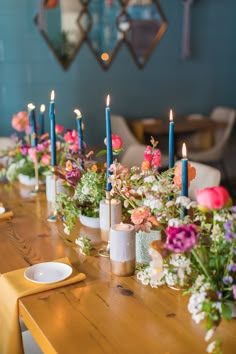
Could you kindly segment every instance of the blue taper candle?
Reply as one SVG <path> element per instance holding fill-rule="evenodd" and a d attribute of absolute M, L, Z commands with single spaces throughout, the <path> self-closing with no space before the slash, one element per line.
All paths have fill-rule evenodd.
<path fill-rule="evenodd" d="M 44 118 L 45 106 L 43 103 L 40 107 L 40 123 L 39 121 L 40 125 L 40 135 L 43 135 L 45 133 L 44 122 Z"/>
<path fill-rule="evenodd" d="M 28 106 L 28 111 L 29 121 L 31 129 L 31 143 L 32 147 L 36 147 L 37 145 L 37 130 L 36 123 L 35 110 L 35 106 L 31 103 L 29 103 Z"/>
<path fill-rule="evenodd" d="M 74 112 L 76 114 L 77 122 L 78 138 L 79 153 L 83 154 L 83 138 L 82 121 L 82 115 L 79 109 L 75 109 Z"/>
<path fill-rule="evenodd" d="M 55 96 L 54 89 L 51 93 L 51 96 L 49 109 L 50 127 L 50 131 L 51 149 L 51 166 L 56 166 L 56 141 L 55 122 L 55 107 L 54 100 Z"/>
<path fill-rule="evenodd" d="M 174 166 L 174 127 L 173 114 L 172 110 L 170 110 L 169 121 L 169 143 L 168 141 L 169 148 L 168 165 L 169 168 L 173 168 Z"/>
<path fill-rule="evenodd" d="M 110 116 L 110 95 L 107 95 L 106 106 L 105 112 L 106 114 L 106 137 L 107 155 L 107 177 L 106 190 L 109 191 L 112 189 L 111 183 L 108 180 L 111 173 L 109 170 L 110 167 L 113 162 L 112 145 L 111 125 Z"/>
<path fill-rule="evenodd" d="M 182 150 L 182 196 L 188 197 L 188 165 L 187 152 L 186 145 L 187 144 L 183 143 Z"/>

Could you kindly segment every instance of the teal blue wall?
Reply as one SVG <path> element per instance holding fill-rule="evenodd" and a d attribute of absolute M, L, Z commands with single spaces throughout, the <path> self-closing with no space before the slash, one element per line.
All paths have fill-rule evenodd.
<path fill-rule="evenodd" d="M 54 88 L 56 92 L 56 112 L 57 122 L 68 128 L 76 127 L 73 109 L 78 105 L 83 113 L 86 129 L 86 138 L 88 143 L 99 144 L 103 140 L 105 129 L 104 108 L 105 96 L 109 92 L 112 98 L 111 108 L 112 112 L 122 114 L 127 117 L 141 117 L 166 116 L 171 106 L 177 115 L 195 112 L 209 113 L 213 106 L 218 105 L 236 106 L 236 42 L 235 38 L 236 26 L 235 16 L 236 12 L 236 0 L 196 0 L 192 12 L 192 58 L 187 60 L 181 59 L 181 52 L 183 5 L 181 0 L 159 0 L 169 23 L 167 31 L 143 70 L 137 68 L 125 45 L 123 45 L 110 69 L 105 73 L 85 43 L 68 71 L 63 71 L 36 28 L 33 19 L 37 11 L 37 0 L 0 0 L 0 135 L 7 135 L 13 131 L 10 125 L 12 114 L 26 108 L 28 102 L 34 102 L 38 108 L 41 103 L 48 105 L 50 92 Z"/>

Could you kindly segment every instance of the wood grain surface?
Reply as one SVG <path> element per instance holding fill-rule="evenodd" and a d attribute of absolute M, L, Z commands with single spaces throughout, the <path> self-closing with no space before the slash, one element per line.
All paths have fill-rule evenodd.
<path fill-rule="evenodd" d="M 30 188 L 26 188 L 16 184 L 10 188 L 0 185 L 0 200 L 8 211 L 13 211 L 14 217 L 10 220 L 0 220 L 0 272 L 2 273 L 41 262 L 50 261 L 67 256 L 78 270 L 85 273 L 88 278 L 83 282 L 33 295 L 22 298 L 19 302 L 19 312 L 23 319 L 44 353 L 76 354 L 204 354 L 207 344 L 204 340 L 205 330 L 204 325 L 196 325 L 187 310 L 188 297 L 183 295 L 181 291 L 177 291 L 164 287 L 156 289 L 141 285 L 137 280 L 135 276 L 119 278 L 110 273 L 110 259 L 97 256 L 97 250 L 101 247 L 99 231 L 85 228 L 78 224 L 76 230 L 69 236 L 63 234 L 62 222 L 50 223 L 46 219 L 52 209 L 45 199 L 44 189 L 34 198 L 29 195 Z M 236 354 L 236 321 L 232 319 L 230 323 L 223 322 L 218 331 L 223 341 L 224 354 Z M 80 254 L 74 242 L 75 238 L 82 233 L 90 237 L 95 248 L 92 256 L 86 257 Z"/>

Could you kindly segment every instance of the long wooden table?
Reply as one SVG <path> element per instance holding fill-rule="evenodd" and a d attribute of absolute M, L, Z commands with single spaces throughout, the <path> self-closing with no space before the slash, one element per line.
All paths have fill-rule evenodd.
<path fill-rule="evenodd" d="M 91 238 L 96 249 L 100 248 L 99 231 L 84 228 L 79 225 L 77 230 L 69 237 L 64 234 L 61 223 L 49 223 L 47 219 L 50 209 L 45 199 L 45 194 L 41 192 L 35 197 L 30 197 L 27 188 L 16 185 L 7 190 L 0 186 L 0 199 L 6 207 L 14 212 L 14 218 L 10 221 L 0 221 L 0 272 L 2 273 L 46 261 L 51 261 L 65 256 L 69 257 L 73 265 L 86 274 L 87 279 L 82 282 L 22 298 L 19 302 L 19 311 L 20 315 L 44 353 L 75 354 L 199 354 L 205 353 L 206 343 L 204 339 L 205 327 L 195 324 L 187 310 L 188 297 L 177 291 L 164 287 L 156 289 L 140 284 L 135 276 L 120 278 L 112 275 L 110 271 L 110 262 L 108 258 L 99 257 L 95 251 L 94 256 L 85 257 L 79 253 L 75 246 L 74 240 L 81 232 L 85 233 Z M 235 354 L 236 342 L 236 320 L 229 323 L 223 322 L 218 331 L 223 340 L 224 354 Z"/>

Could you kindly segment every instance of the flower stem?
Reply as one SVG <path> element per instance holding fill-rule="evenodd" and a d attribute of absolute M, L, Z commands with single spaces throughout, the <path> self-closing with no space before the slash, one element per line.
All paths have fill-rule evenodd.
<path fill-rule="evenodd" d="M 191 251 L 191 252 L 195 259 L 198 263 L 203 271 L 204 275 L 210 280 L 211 279 L 206 269 L 201 260 L 193 248 Z"/>

